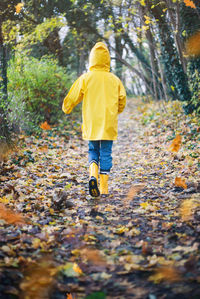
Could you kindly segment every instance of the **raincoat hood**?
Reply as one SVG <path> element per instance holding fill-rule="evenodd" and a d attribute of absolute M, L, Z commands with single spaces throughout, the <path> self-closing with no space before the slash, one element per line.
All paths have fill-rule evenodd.
<path fill-rule="evenodd" d="M 103 42 L 99 42 L 95 44 L 90 53 L 89 60 L 89 70 L 95 70 L 110 71 L 110 56 L 109 51 L 105 44 Z"/>

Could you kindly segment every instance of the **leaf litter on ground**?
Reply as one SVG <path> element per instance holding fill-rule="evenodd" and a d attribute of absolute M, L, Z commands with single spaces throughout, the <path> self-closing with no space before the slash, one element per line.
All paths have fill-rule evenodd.
<path fill-rule="evenodd" d="M 199 196 L 200 191 L 199 146 L 199 120 L 192 115 L 185 117 L 178 102 L 164 103 L 165 109 L 154 103 L 130 99 L 126 108 L 119 120 L 119 138 L 113 149 L 113 167 L 109 183 L 110 194 L 108 198 L 91 199 L 88 193 L 87 145 L 81 138 L 79 127 L 79 119 L 71 131 L 67 128 L 68 135 L 61 133 L 58 128 L 50 128 L 44 123 L 43 134 L 39 137 L 21 135 L 21 146 L 16 153 L 11 153 L 8 160 L 1 160 L 2 166 L 0 181 L 0 201 L 1 205 L 0 216 L 0 297 L 14 294 L 19 298 L 23 296 L 34 298 L 66 298 L 70 296 L 74 298 L 144 298 L 152 296 L 156 298 L 175 298 L 182 296 L 200 296 L 199 236 L 200 228 L 200 219 Z M 52 257 L 46 259 L 47 254 Z"/>

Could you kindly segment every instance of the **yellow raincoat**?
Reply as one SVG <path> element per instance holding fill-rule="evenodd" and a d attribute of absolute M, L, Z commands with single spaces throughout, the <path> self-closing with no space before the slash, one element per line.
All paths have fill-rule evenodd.
<path fill-rule="evenodd" d="M 92 48 L 89 59 L 89 71 L 78 78 L 72 86 L 64 100 L 62 108 L 65 113 L 69 114 L 76 105 L 83 101 L 82 106 L 82 122 L 83 120 L 82 131 L 83 139 L 88 140 L 117 140 L 118 114 L 122 112 L 126 103 L 126 93 L 122 83 L 119 78 L 110 72 L 110 55 L 105 43 L 99 42 Z"/>

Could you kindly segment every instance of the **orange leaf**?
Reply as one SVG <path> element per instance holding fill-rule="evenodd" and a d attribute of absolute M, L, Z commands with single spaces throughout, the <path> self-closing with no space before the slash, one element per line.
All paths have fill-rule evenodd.
<path fill-rule="evenodd" d="M 160 283 L 161 281 L 176 282 L 181 280 L 181 275 L 180 273 L 175 267 L 171 266 L 167 265 L 169 266 L 165 266 L 159 267 L 156 269 L 154 274 L 149 277 L 149 280 L 153 281 L 155 283 Z"/>
<path fill-rule="evenodd" d="M 72 293 L 68 293 L 66 299 L 75 299 L 75 297 L 73 298 L 74 297 L 70 294 Z"/>
<path fill-rule="evenodd" d="M 132 200 L 137 194 L 140 190 L 144 188 L 144 185 L 135 185 L 137 186 L 132 186 L 128 192 L 126 199 L 128 201 Z"/>
<path fill-rule="evenodd" d="M 173 141 L 172 142 L 170 146 L 169 145 L 169 150 L 173 152 L 178 152 L 181 146 L 181 143 L 182 139 L 180 135 L 177 135 Z"/>
<path fill-rule="evenodd" d="M 4 219 L 8 224 L 13 224 L 18 225 L 25 224 L 25 221 L 23 217 L 20 213 L 13 212 L 12 210 L 8 209 L 2 204 L 0 204 L 0 219 Z"/>
<path fill-rule="evenodd" d="M 190 56 L 200 56 L 200 33 L 199 31 L 195 33 L 195 34 L 188 38 L 185 44 L 186 54 Z"/>
<path fill-rule="evenodd" d="M 192 8 L 196 8 L 196 6 L 194 2 L 190 0 L 184 0 L 185 5 Z"/>
<path fill-rule="evenodd" d="M 23 3 L 19 3 L 15 6 L 16 12 L 18 15 L 20 13 L 22 8 L 23 8 L 24 4 Z"/>
<path fill-rule="evenodd" d="M 185 188 L 183 189 L 187 189 L 187 186 L 185 182 L 185 179 L 178 177 L 176 177 L 175 180 L 175 186 Z"/>
<path fill-rule="evenodd" d="M 51 130 L 51 126 L 46 122 L 48 121 L 46 121 L 40 125 L 40 128 L 44 130 Z"/>

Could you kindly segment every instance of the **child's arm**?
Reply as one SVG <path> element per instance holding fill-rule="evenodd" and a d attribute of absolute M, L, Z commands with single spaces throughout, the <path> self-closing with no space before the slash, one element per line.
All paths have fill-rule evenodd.
<path fill-rule="evenodd" d="M 62 107 L 63 112 L 67 114 L 71 113 L 72 109 L 78 104 L 82 101 L 84 93 L 84 75 L 82 75 L 76 80 L 70 89 L 68 94 L 67 95 L 64 99 Z"/>
<path fill-rule="evenodd" d="M 118 109 L 118 113 L 120 113 L 124 110 L 126 103 L 126 92 L 124 87 L 121 81 L 120 80 L 119 89 L 119 100 Z"/>

